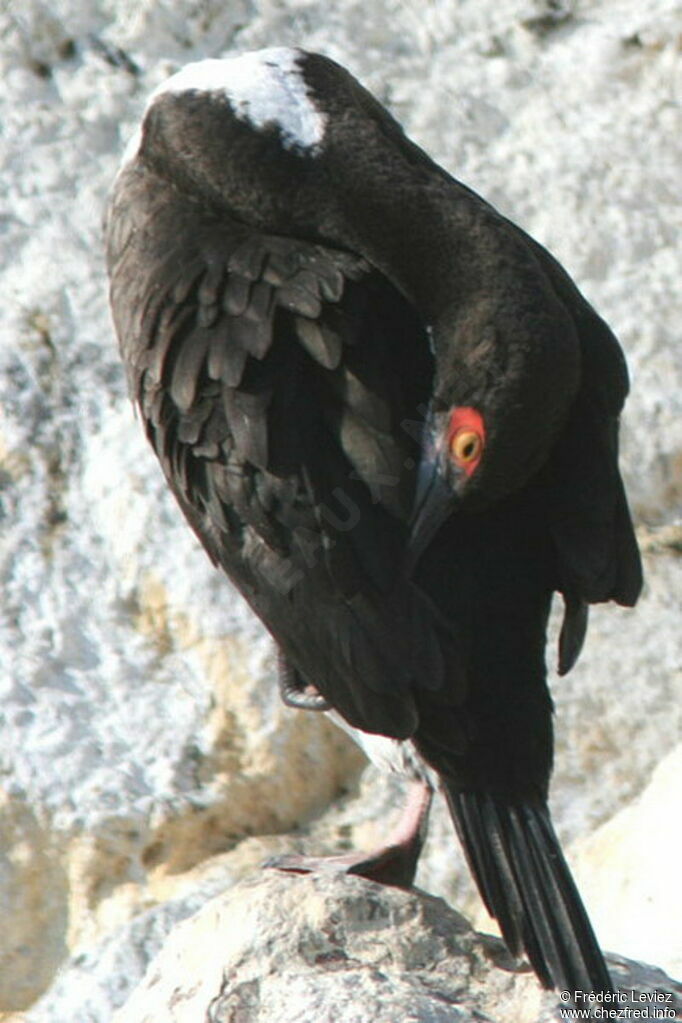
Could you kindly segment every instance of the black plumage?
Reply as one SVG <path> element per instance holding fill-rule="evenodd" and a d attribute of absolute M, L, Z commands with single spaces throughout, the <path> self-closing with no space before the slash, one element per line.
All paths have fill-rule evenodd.
<path fill-rule="evenodd" d="M 119 172 L 107 214 L 107 250 L 113 315 L 132 390 L 149 437 L 182 510 L 214 562 L 227 572 L 273 635 L 280 649 L 283 697 L 307 709 L 332 707 L 353 729 L 390 738 L 417 775 L 438 774 L 480 892 L 514 954 L 526 951 L 543 985 L 607 991 L 611 981 L 548 818 L 547 793 L 552 757 L 552 710 L 544 664 L 545 632 L 553 592 L 561 593 L 566 604 L 559 653 L 560 672 L 569 671 L 583 644 L 590 601 L 635 602 L 641 585 L 640 563 L 617 463 L 618 419 L 628 387 L 624 361 L 616 339 L 549 253 L 429 159 L 370 94 L 332 60 L 302 51 L 273 50 L 200 68 L 151 98 L 136 151 Z M 250 92 L 245 69 L 261 84 Z"/>

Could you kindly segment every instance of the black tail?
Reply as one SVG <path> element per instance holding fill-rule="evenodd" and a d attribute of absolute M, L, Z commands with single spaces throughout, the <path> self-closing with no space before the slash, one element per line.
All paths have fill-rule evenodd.
<path fill-rule="evenodd" d="M 488 910 L 497 920 L 508 949 L 518 957 L 524 950 L 542 985 L 556 990 L 610 992 L 613 988 L 606 965 L 550 820 L 548 809 L 543 803 L 513 803 L 484 792 L 450 790 L 447 795 L 453 819 L 473 874 Z"/>

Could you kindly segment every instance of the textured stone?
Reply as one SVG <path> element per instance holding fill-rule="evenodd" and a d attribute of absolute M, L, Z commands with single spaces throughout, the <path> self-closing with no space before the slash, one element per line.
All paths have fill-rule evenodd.
<path fill-rule="evenodd" d="M 196 1023 L 209 1018 L 216 1023 L 389 1023 L 408 1019 L 417 1023 L 463 1023 L 484 1019 L 512 1023 L 559 1019 L 559 997 L 542 991 L 529 970 L 513 964 L 500 940 L 477 935 L 461 917 L 441 901 L 423 894 L 382 887 L 358 878 L 333 875 L 301 878 L 270 872 L 254 877 L 208 902 L 196 915 L 177 927 L 151 966 L 142 984 L 114 1017 L 114 1023 Z M 614 975 L 622 989 L 659 990 L 669 993 L 675 1009 L 682 1009 L 682 987 L 656 970 L 616 958 Z"/>
<path fill-rule="evenodd" d="M 577 880 L 590 906 L 593 923 L 605 947 L 618 949 L 628 956 L 656 963 L 673 976 L 682 978 L 682 886 L 680 882 L 680 848 L 682 840 L 682 824 L 679 811 L 682 774 L 682 745 L 679 745 L 657 768 L 648 786 L 640 796 L 592 834 L 579 842 L 574 850 Z"/>
<path fill-rule="evenodd" d="M 50 982 L 67 951 L 64 940 L 67 907 L 66 886 L 62 865 L 51 847 L 50 837 L 26 803 L 8 797 L 0 791 L 0 835 L 2 839 L 0 850 L 0 918 L 7 923 L 0 929 L 0 960 L 3 966 L 0 976 L 0 1005 L 29 1004 Z M 44 948 L 47 954 L 36 959 L 35 948 Z"/>

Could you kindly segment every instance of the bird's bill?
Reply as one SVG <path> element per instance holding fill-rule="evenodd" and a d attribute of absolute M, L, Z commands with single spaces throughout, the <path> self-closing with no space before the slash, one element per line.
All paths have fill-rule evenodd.
<path fill-rule="evenodd" d="M 450 481 L 445 478 L 436 460 L 426 459 L 420 465 L 418 476 L 414 510 L 411 523 L 411 531 L 408 547 L 408 571 L 412 572 L 440 528 L 455 509 L 458 499 Z"/>

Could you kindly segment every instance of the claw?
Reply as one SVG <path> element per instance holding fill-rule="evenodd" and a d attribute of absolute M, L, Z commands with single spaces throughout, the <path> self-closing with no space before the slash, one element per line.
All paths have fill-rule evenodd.
<path fill-rule="evenodd" d="M 280 649 L 278 657 L 278 678 L 281 697 L 285 705 L 298 709 L 320 712 L 330 710 L 331 706 L 313 685 L 305 682 Z"/>

